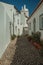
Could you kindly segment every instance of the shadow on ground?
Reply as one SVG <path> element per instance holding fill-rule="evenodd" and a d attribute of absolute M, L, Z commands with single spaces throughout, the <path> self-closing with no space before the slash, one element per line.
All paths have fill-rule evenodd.
<path fill-rule="evenodd" d="M 15 54 L 12 61 L 11 65 L 39 65 L 40 60 L 39 55 L 39 53 L 37 49 L 30 43 L 28 41 L 25 37 L 18 37 L 17 41 L 15 46 L 16 46 Z"/>

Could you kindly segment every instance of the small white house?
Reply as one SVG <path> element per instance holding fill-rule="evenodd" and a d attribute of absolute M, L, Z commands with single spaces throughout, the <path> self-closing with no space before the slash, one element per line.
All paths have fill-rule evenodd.
<path fill-rule="evenodd" d="M 43 0 L 40 1 L 40 2 L 32 14 L 28 19 L 27 21 L 28 25 L 28 31 L 29 35 L 31 35 L 33 31 L 34 32 L 38 32 L 37 31 L 41 32 L 41 39 L 43 39 Z"/>

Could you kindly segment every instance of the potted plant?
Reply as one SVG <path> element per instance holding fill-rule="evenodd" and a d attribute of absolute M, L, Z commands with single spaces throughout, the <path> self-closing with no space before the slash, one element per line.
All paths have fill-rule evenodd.
<path fill-rule="evenodd" d="M 36 48 L 40 49 L 41 48 L 40 43 L 40 39 L 41 33 L 39 32 L 34 32 L 36 33 L 32 33 L 32 37 L 33 43 L 34 44 Z"/>
<path fill-rule="evenodd" d="M 14 35 L 11 35 L 11 40 L 15 40 L 13 39 L 17 36 Z"/>

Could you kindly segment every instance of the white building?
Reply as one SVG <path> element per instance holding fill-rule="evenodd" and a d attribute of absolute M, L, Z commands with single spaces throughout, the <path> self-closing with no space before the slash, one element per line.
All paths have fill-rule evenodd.
<path fill-rule="evenodd" d="M 21 18 L 20 20 L 21 14 L 18 10 L 14 16 L 14 34 L 17 36 L 22 34 L 22 26 L 20 24 Z"/>
<path fill-rule="evenodd" d="M 22 12 L 22 9 L 21 12 L 18 11 L 14 5 L 11 5 L 6 3 L 0 2 L 0 59 L 1 57 L 5 51 L 5 50 L 10 42 L 10 35 L 16 34 L 14 35 L 18 36 L 19 34 L 19 36 L 23 34 L 23 28 L 27 27 L 25 28 L 27 28 L 28 27 L 26 22 L 28 15 L 28 9 L 26 9 L 25 5 Z M 14 29 L 13 27 L 14 25 Z M 27 30 L 28 29 L 26 29 L 26 30 Z"/>
<path fill-rule="evenodd" d="M 13 33 L 13 13 L 15 15 L 17 10 L 16 9 L 14 6 L 14 5 L 7 4 L 2 2 L 0 2 L 0 59 L 2 55 L 10 42 L 10 35 L 14 34 Z M 11 31 L 10 28 L 10 22 L 11 24 Z"/>
<path fill-rule="evenodd" d="M 23 34 L 28 34 L 28 30 L 27 19 L 29 16 L 29 12 L 27 8 L 26 9 L 26 5 L 25 4 L 23 8 L 22 6 L 21 15 L 21 22 L 23 25 Z"/>
<path fill-rule="evenodd" d="M 32 14 L 28 19 L 27 21 L 28 23 L 28 31 L 29 35 L 31 35 L 33 31 L 34 32 L 38 32 L 37 31 L 41 32 L 41 39 L 43 39 L 43 0 L 41 0 L 37 7 Z"/>
<path fill-rule="evenodd" d="M 28 17 L 29 17 L 29 12 L 27 8 L 26 9 L 26 5 L 24 5 L 24 8 L 23 6 L 21 11 L 16 13 L 15 15 L 14 26 L 14 33 L 17 37 L 19 35 L 20 36 L 24 33 L 26 32 L 27 34 L 28 30 L 28 26 L 26 22 Z M 23 32 L 23 30 L 24 30 L 24 31 Z"/>

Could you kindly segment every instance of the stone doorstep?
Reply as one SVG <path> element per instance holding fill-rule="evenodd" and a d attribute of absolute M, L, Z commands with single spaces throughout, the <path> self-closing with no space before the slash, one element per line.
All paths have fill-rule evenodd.
<path fill-rule="evenodd" d="M 17 40 L 17 38 L 14 38 L 16 39 L 10 42 L 12 43 L 10 43 L 5 51 L 5 52 L 0 60 L 0 65 L 10 65 L 11 61 L 12 62 L 15 51 L 16 47 L 15 45 Z M 15 47 L 14 48 L 14 46 L 15 46 Z"/>

